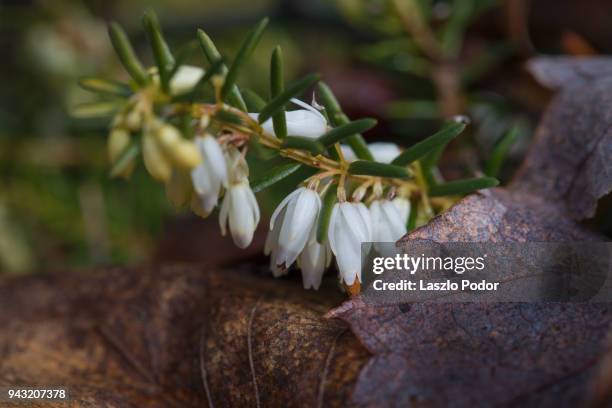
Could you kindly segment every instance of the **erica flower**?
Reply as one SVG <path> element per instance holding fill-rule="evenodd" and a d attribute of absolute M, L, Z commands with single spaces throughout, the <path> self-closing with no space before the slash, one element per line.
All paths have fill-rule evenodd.
<path fill-rule="evenodd" d="M 227 186 L 228 182 L 228 177 L 226 159 L 218 142 L 213 136 L 207 134 L 203 137 L 198 137 L 195 142 L 199 150 L 202 157 L 202 163 L 191 171 L 191 176 L 195 193 L 193 206 L 196 213 L 203 216 L 208 215 L 214 208 L 217 204 L 220 191 L 222 186 Z"/>
<path fill-rule="evenodd" d="M 270 241 L 267 248 L 272 255 L 271 260 L 274 274 L 280 274 L 293 264 L 304 248 L 316 223 L 321 206 L 321 200 L 317 192 L 309 188 L 301 187 L 291 193 L 281 202 L 272 215 L 270 223 Z"/>
<path fill-rule="evenodd" d="M 331 216 L 328 233 L 329 243 L 332 251 L 336 257 L 339 271 L 345 283 L 350 286 L 354 284 L 356 277 L 361 283 L 361 242 L 372 242 L 372 227 L 371 216 L 366 206 L 362 203 L 343 202 L 335 204 Z"/>
<path fill-rule="evenodd" d="M 406 227 L 405 222 L 402 218 L 396 206 L 390 200 L 374 200 L 370 207 L 370 212 L 372 220 L 372 230 L 373 234 L 372 239 L 375 243 L 388 242 L 395 242 L 406 234 Z"/>
<path fill-rule="evenodd" d="M 229 227 L 234 243 L 240 248 L 246 248 L 251 242 L 257 225 L 260 219 L 260 211 L 253 192 L 249 186 L 248 177 L 248 167 L 246 162 L 238 150 L 234 149 L 228 152 L 227 161 L 229 164 L 229 185 L 224 197 L 220 211 L 220 224 L 222 235 L 226 235 L 228 222 Z"/>
<path fill-rule="evenodd" d="M 313 227 L 308 241 L 304 249 L 297 259 L 302 272 L 303 285 L 306 290 L 311 288 L 318 290 L 321 283 L 322 277 L 325 270 L 330 264 L 332 257 L 328 243 L 320 244 L 316 239 L 316 227 Z"/>
<path fill-rule="evenodd" d="M 401 152 L 399 146 L 393 143 L 387 142 L 376 142 L 368 144 L 368 147 L 373 157 L 376 162 L 385 163 L 389 163 L 398 156 Z M 355 161 L 357 158 L 354 153 L 352 149 L 347 145 L 341 145 L 342 152 L 346 160 L 349 162 Z"/>
<path fill-rule="evenodd" d="M 313 138 L 317 138 L 327 132 L 327 122 L 324 116 L 317 110 L 313 107 L 297 99 L 290 99 L 293 103 L 305 108 L 297 110 L 285 112 L 285 116 L 287 125 L 287 134 L 293 136 L 299 136 Z M 273 124 L 272 119 L 269 119 L 262 124 L 262 127 L 266 133 L 274 134 Z M 254 113 L 249 114 L 253 119 L 258 119 L 258 114 Z"/>

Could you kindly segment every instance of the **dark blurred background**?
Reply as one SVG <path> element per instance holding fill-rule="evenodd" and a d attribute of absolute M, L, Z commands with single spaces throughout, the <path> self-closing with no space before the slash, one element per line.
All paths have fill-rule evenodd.
<path fill-rule="evenodd" d="M 269 54 L 277 43 L 283 47 L 287 81 L 314 70 L 333 88 L 349 117 L 372 116 L 379 119 L 379 126 L 367 135 L 369 141 L 386 140 L 408 145 L 430 134 L 449 114 L 466 113 L 474 119 L 471 132 L 452 145 L 444 161 L 444 174 L 467 173 L 481 169 L 494 146 L 508 129 L 515 128 L 520 132 L 498 177 L 506 182 L 523 155 L 538 118 L 550 96 L 524 71 L 524 61 L 535 54 L 591 55 L 608 53 L 612 48 L 611 4 L 605 0 L 565 1 L 542 0 L 456 1 L 399 0 L 400 8 L 426 4 L 426 23 L 457 49 L 450 68 L 451 87 L 440 79 L 441 68 L 416 45 L 409 24 L 398 14 L 393 0 L 307 0 L 41 1 L 0 1 L 0 263 L 0 273 L 13 274 L 116 263 L 205 261 L 218 266 L 226 261 L 260 256 L 266 221 L 253 245 L 244 252 L 234 248 L 230 240 L 219 236 L 216 216 L 201 221 L 186 210 L 177 212 L 167 203 L 163 187 L 150 179 L 141 166 L 129 181 L 109 179 L 105 145 L 109 119 L 79 119 L 70 114 L 72 107 L 95 97 L 77 86 L 78 79 L 85 76 L 126 77 L 112 50 L 106 31 L 106 21 L 117 20 L 126 28 L 141 57 L 150 64 L 152 60 L 140 23 L 142 13 L 148 6 L 156 10 L 171 45 L 176 48 L 194 40 L 197 27 L 205 29 L 230 61 L 245 32 L 263 16 L 271 17 L 271 24 L 239 83 L 266 95 Z M 473 3 L 468 18 L 454 18 L 461 10 L 460 2 Z M 203 56 L 196 49 L 189 63 L 205 67 Z M 265 210 L 273 206 L 274 198 L 262 197 Z M 597 226 L 609 232 L 609 221 L 602 220 Z"/>

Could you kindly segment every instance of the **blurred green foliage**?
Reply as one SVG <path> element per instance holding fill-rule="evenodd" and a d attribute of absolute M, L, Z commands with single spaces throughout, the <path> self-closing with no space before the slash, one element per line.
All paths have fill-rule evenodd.
<path fill-rule="evenodd" d="M 230 0 L 200 2 L 193 0 L 166 1 L 98 2 L 65 0 L 21 2 L 3 5 L 0 29 L 0 49 L 6 57 L 0 70 L 3 81 L 0 91 L 0 174 L 2 181 L 0 205 L 0 273 L 20 273 L 104 263 L 136 262 L 148 259 L 155 247 L 167 219 L 177 213 L 168 205 L 163 190 L 139 167 L 133 176 L 134 188 L 126 182 L 109 178 L 106 146 L 107 120 L 78 120 L 68 114 L 75 105 L 93 100 L 93 95 L 77 87 L 78 79 L 93 74 L 111 77 L 125 74 L 116 59 L 108 38 L 105 20 L 112 16 L 125 23 L 129 30 L 139 31 L 142 11 L 151 4 L 163 15 L 164 28 L 174 48 L 193 41 L 196 27 L 208 21 L 223 53 L 232 57 L 251 21 L 265 13 L 274 2 Z M 264 45 L 281 44 L 286 54 L 285 75 L 290 79 L 299 69 L 301 57 L 292 38 L 281 25 L 273 28 L 261 39 Z M 240 82 L 261 92 L 267 92 L 267 81 L 258 75 L 268 70 L 269 56 L 262 50 L 252 57 L 251 68 Z M 152 66 L 152 55 L 141 51 L 147 47 L 145 39 L 140 31 L 137 35 L 137 52 Z M 204 62 L 200 53 L 193 53 L 186 62 L 200 65 Z"/>

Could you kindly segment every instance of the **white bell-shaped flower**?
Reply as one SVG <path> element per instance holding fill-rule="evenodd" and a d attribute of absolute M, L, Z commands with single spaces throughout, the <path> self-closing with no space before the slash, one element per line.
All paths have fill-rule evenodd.
<path fill-rule="evenodd" d="M 332 251 L 336 257 L 339 270 L 342 278 L 345 283 L 350 286 L 354 284 L 356 277 L 361 283 L 361 243 L 372 241 L 372 227 L 371 216 L 366 206 L 362 203 L 343 202 L 335 204 L 332 213 L 329 226 L 328 235 L 329 243 Z"/>
<path fill-rule="evenodd" d="M 300 187 L 291 193 L 281 202 L 272 215 L 270 223 L 270 235 L 278 237 L 272 244 L 271 250 L 273 261 L 276 266 L 275 270 L 285 270 L 294 263 L 300 253 L 304 248 L 316 223 L 321 206 L 321 200 L 318 193 L 310 188 Z M 278 229 L 278 232 L 273 230 Z"/>
<path fill-rule="evenodd" d="M 173 76 L 169 83 L 170 89 L 172 95 L 178 95 L 190 91 L 197 84 L 204 74 L 204 70 L 198 67 L 189 65 L 181 65 Z"/>
<path fill-rule="evenodd" d="M 406 234 L 406 225 L 395 205 L 390 200 L 374 200 L 370 206 L 370 212 L 372 220 L 373 240 L 378 247 L 377 243 L 391 242 L 395 242 Z"/>
<path fill-rule="evenodd" d="M 203 137 L 197 137 L 195 142 L 202 156 L 202 163 L 191 171 L 191 175 L 194 189 L 196 196 L 194 204 L 196 213 L 200 214 L 207 215 L 212 211 L 217 204 L 220 191 L 222 186 L 227 186 L 228 182 L 228 173 L 226 161 L 221 147 L 217 141 L 213 136 L 207 134 Z"/>
<path fill-rule="evenodd" d="M 311 138 L 317 138 L 327 132 L 327 122 L 324 116 L 317 110 L 313 107 L 303 102 L 296 99 L 290 100 L 295 104 L 305 108 L 292 111 L 285 112 L 285 116 L 287 125 L 287 133 L 291 136 L 299 136 Z M 266 133 L 275 134 L 274 132 L 272 119 L 268 119 L 261 125 Z M 256 113 L 248 113 L 256 121 L 259 115 Z"/>
<path fill-rule="evenodd" d="M 411 204 L 409 199 L 404 197 L 396 197 L 391 201 L 397 209 L 404 224 L 407 224 L 410 214 L 411 208 Z"/>
<path fill-rule="evenodd" d="M 298 263 L 302 273 L 303 286 L 306 290 L 312 288 L 316 290 L 320 287 L 321 281 L 325 270 L 331 262 L 332 256 L 331 251 L 327 242 L 320 244 L 316 238 L 316 227 L 313 227 L 309 240 L 304 249 L 298 258 Z"/>
<path fill-rule="evenodd" d="M 399 146 L 394 143 L 386 142 L 375 142 L 367 145 L 373 157 L 376 162 L 385 163 L 389 163 L 398 156 L 401 152 Z M 346 161 L 351 162 L 357 160 L 357 158 L 350 146 L 346 145 L 341 145 L 342 152 L 344 156 Z"/>
<path fill-rule="evenodd" d="M 248 178 L 248 167 L 246 162 L 238 150 L 234 149 L 228 152 L 227 159 L 229 166 L 229 184 L 222 203 L 219 218 L 222 235 L 226 235 L 228 223 L 234 243 L 240 248 L 246 248 L 252 241 L 255 230 L 260 219 L 260 211 L 254 194 L 249 185 Z"/>

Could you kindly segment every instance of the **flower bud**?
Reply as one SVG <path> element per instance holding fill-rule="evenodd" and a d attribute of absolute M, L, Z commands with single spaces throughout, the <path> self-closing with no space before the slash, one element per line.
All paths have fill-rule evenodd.
<path fill-rule="evenodd" d="M 120 128 L 116 128 L 111 131 L 108 140 L 108 155 L 110 163 L 114 165 L 129 146 L 130 142 L 130 135 L 127 130 Z M 117 176 L 127 178 L 130 176 L 135 166 L 136 162 L 133 157 L 130 162 L 126 164 L 120 172 L 113 174 L 113 176 Z"/>
<path fill-rule="evenodd" d="M 143 160 L 146 168 L 152 177 L 159 181 L 165 182 L 169 180 L 171 175 L 171 165 L 169 160 L 166 156 L 158 141 L 153 134 L 147 132 L 143 135 L 142 144 L 142 148 Z"/>
<path fill-rule="evenodd" d="M 165 124 L 161 124 L 157 130 L 156 135 L 160 145 L 166 152 L 170 152 L 181 142 L 182 138 L 180 131 L 175 127 L 171 125 Z"/>
<path fill-rule="evenodd" d="M 193 142 L 185 140 L 182 137 L 179 130 L 175 127 L 171 125 L 163 124 L 156 132 L 159 142 L 168 158 L 170 158 L 174 164 L 181 167 L 190 169 L 195 167 L 202 161 L 201 156 L 196 146 Z"/>
<path fill-rule="evenodd" d="M 108 156 L 111 164 L 114 164 L 128 146 L 130 142 L 130 135 L 128 131 L 124 129 L 120 128 L 116 128 L 110 131 L 107 145 L 108 149 Z"/>
<path fill-rule="evenodd" d="M 130 131 L 135 132 L 140 130 L 142 125 L 142 116 L 141 112 L 136 109 L 132 109 L 124 118 L 124 124 Z"/>
<path fill-rule="evenodd" d="M 196 145 L 191 141 L 186 140 L 182 140 L 177 144 L 172 152 L 171 156 L 173 160 L 176 165 L 186 169 L 190 169 L 194 168 L 200 164 L 202 160 L 202 157 Z"/>
<path fill-rule="evenodd" d="M 189 65 L 181 65 L 170 81 L 170 91 L 172 95 L 178 95 L 190 91 L 197 84 L 204 74 L 204 70 L 198 67 Z"/>

